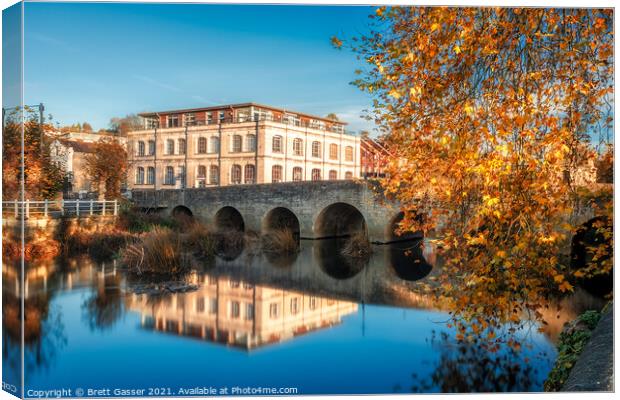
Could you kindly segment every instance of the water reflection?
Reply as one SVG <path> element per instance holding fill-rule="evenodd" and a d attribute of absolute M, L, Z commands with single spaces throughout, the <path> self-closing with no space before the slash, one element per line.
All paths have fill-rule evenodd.
<path fill-rule="evenodd" d="M 315 256 L 320 268 L 328 275 L 336 279 L 348 279 L 357 275 L 368 263 L 368 259 L 349 257 L 342 254 L 342 250 L 346 246 L 348 238 L 337 238 L 335 239 L 326 239 L 316 241 L 314 246 Z"/>
<path fill-rule="evenodd" d="M 194 277 L 193 281 L 202 284 L 197 291 L 183 294 L 171 294 L 162 298 L 154 298 L 146 294 L 135 294 L 128 297 L 127 305 L 129 310 L 139 312 L 141 316 L 141 326 L 147 329 L 224 344 L 248 350 L 292 339 L 300 335 L 339 324 L 342 317 L 357 311 L 357 304 L 349 302 L 311 295 L 305 293 L 258 285 L 228 277 L 206 274 Z"/>
<path fill-rule="evenodd" d="M 532 352 L 530 363 L 507 352 L 490 352 L 479 346 L 459 347 L 451 338 L 440 336 L 427 342 L 435 329 L 441 329 L 448 316 L 431 299 L 415 288 L 438 271 L 437 260 L 427 242 L 413 242 L 374 247 L 372 257 L 357 264 L 339 253 L 339 241 L 302 241 L 299 254 L 282 259 L 259 255 L 247 258 L 248 246 L 243 247 L 239 257 L 217 257 L 209 267 L 191 274 L 189 279 L 199 287 L 193 292 L 152 295 L 134 293 L 135 285 L 115 262 L 99 263 L 87 258 L 76 258 L 28 267 L 23 291 L 19 286 L 17 266 L 3 265 L 4 337 L 3 362 L 8 371 L 19 371 L 19 331 L 20 297 L 24 295 L 26 306 L 26 368 L 36 372 L 29 375 L 27 384 L 39 388 L 56 387 L 63 383 L 87 386 L 153 384 L 152 377 L 167 374 L 170 385 L 200 385 L 206 382 L 284 386 L 298 385 L 306 393 L 385 393 L 393 390 L 395 382 L 404 390 L 429 391 L 540 390 L 540 380 L 555 357 L 550 344 L 561 327 L 559 322 L 571 319 L 594 303 L 586 297 L 563 301 L 561 310 L 549 306 L 544 334 L 528 339 L 537 343 L 538 360 Z M 299 374 L 293 366 L 300 357 L 308 361 L 305 374 Z M 217 363 L 218 368 L 205 368 L 204 360 Z M 88 363 L 75 354 L 89 354 Z M 138 367 L 144 369 L 138 378 L 133 372 Z M 350 379 L 340 374 L 344 370 L 350 371 Z M 411 381 L 411 372 L 418 374 L 415 382 Z"/>

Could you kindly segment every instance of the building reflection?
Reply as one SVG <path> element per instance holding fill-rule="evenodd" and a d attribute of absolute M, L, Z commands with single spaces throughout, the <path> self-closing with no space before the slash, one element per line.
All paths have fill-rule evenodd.
<path fill-rule="evenodd" d="M 143 328 L 222 344 L 248 350 L 286 341 L 301 335 L 340 324 L 343 317 L 357 312 L 357 303 L 310 295 L 300 292 L 255 285 L 239 280 L 210 274 L 193 277 L 194 282 L 200 284 L 198 291 L 180 294 L 171 294 L 157 301 L 146 294 L 133 294 L 128 296 L 127 309 L 141 313 L 141 324 Z"/>

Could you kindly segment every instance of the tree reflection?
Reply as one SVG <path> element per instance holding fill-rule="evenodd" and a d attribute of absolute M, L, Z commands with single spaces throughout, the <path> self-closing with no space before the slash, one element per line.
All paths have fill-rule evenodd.
<path fill-rule="evenodd" d="M 526 392 L 536 390 L 542 386 L 542 380 L 536 368 L 536 364 L 529 359 L 526 352 L 513 342 L 488 341 L 481 335 L 470 336 L 468 340 L 455 340 L 444 331 L 437 335 L 434 331 L 430 340 L 432 347 L 441 355 L 433 370 L 428 378 L 421 378 L 413 374 L 414 383 L 410 390 L 419 393 L 437 392 L 448 393 L 494 392 Z M 545 354 L 541 352 L 533 357 L 540 357 Z"/>
<path fill-rule="evenodd" d="M 113 275 L 107 275 L 98 280 L 90 296 L 82 303 L 83 318 L 87 323 L 91 330 L 104 330 L 113 327 L 123 313 L 123 308 L 122 293 L 120 287 L 120 278 L 115 274 Z"/>
<path fill-rule="evenodd" d="M 368 263 L 368 258 L 362 257 L 353 257 L 342 255 L 342 248 L 347 244 L 348 238 L 335 238 L 329 239 L 319 240 L 315 242 L 314 247 L 315 257 L 318 262 L 321 269 L 328 275 L 333 278 L 342 280 L 351 278 L 359 273 Z"/>

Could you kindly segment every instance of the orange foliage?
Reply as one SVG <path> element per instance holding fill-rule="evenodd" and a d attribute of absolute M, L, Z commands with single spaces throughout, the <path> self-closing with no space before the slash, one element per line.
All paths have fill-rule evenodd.
<path fill-rule="evenodd" d="M 354 84 L 374 97 L 373 117 L 386 135 L 388 148 L 395 156 L 382 183 L 386 194 L 402 203 L 406 215 L 400 227 L 406 230 L 436 230 L 446 263 L 436 285 L 428 289 L 452 304 L 455 317 L 478 324 L 474 331 L 499 322 L 518 322 L 525 312 L 533 313 L 551 291 L 571 292 L 570 278 L 559 256 L 566 247 L 573 227 L 567 224 L 573 205 L 571 168 L 594 154 L 587 147 L 588 132 L 598 122 L 611 123 L 603 114 L 601 104 L 610 99 L 613 91 L 613 10 L 551 9 L 380 7 L 372 18 L 380 21 L 372 34 L 352 41 L 352 50 L 369 65 Z M 423 222 L 415 216 L 430 215 Z M 339 48 L 340 40 L 331 40 Z"/>

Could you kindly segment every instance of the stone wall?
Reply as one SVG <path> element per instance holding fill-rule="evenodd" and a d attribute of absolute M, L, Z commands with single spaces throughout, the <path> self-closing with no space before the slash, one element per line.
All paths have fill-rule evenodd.
<path fill-rule="evenodd" d="M 386 242 L 390 240 L 393 221 L 400 211 L 397 205 L 386 202 L 379 196 L 375 194 L 367 182 L 349 181 L 320 181 L 316 182 L 290 182 L 274 184 L 240 185 L 212 188 L 177 190 L 164 190 L 155 192 L 151 190 L 134 190 L 133 199 L 138 207 L 162 209 L 171 214 L 178 206 L 187 207 L 195 217 L 207 224 L 214 224 L 216 213 L 224 207 L 233 207 L 242 215 L 246 230 L 263 231 L 263 219 L 268 212 L 277 207 L 284 207 L 293 212 L 299 221 L 301 237 L 312 239 L 322 237 L 315 228 L 324 210 L 339 203 L 349 204 L 359 210 L 366 223 L 369 239 L 374 242 Z M 333 216 L 338 214 L 338 208 L 329 213 Z"/>

